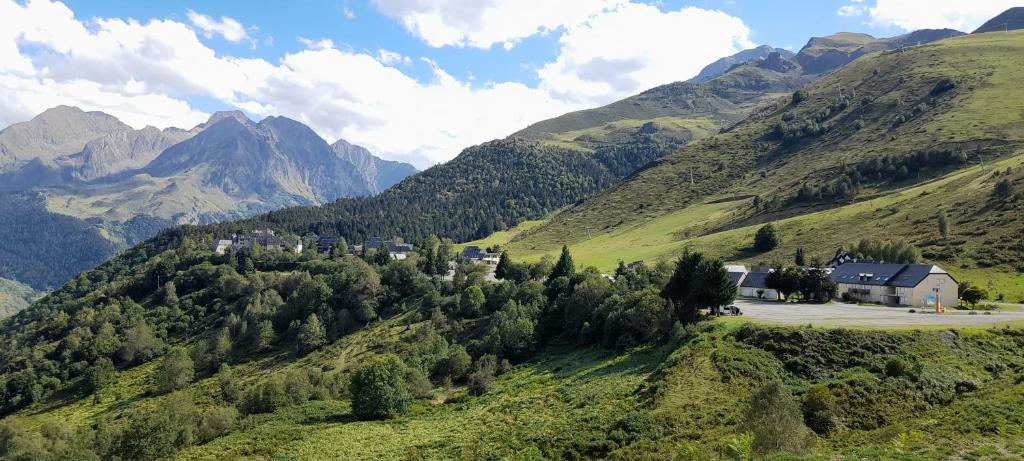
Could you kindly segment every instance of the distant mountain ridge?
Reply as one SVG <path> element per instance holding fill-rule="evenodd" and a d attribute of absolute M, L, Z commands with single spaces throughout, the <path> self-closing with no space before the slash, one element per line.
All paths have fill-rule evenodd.
<path fill-rule="evenodd" d="M 694 77 L 687 81 L 694 83 L 705 82 L 726 72 L 735 65 L 744 63 L 751 60 L 767 58 L 771 53 L 778 53 L 782 58 L 791 59 L 795 56 L 795 53 L 781 48 L 777 48 L 766 45 L 762 45 L 754 48 L 741 51 L 733 55 L 721 58 L 706 66 Z"/>
<path fill-rule="evenodd" d="M 0 274 L 41 289 L 63 283 L 67 277 L 106 259 L 116 251 L 150 236 L 166 226 L 185 223 L 201 224 L 226 219 L 236 219 L 288 206 L 324 204 L 340 198 L 376 194 L 417 171 L 411 165 L 379 159 L 363 148 L 339 139 L 335 146 L 349 145 L 339 152 L 304 124 L 284 117 L 269 117 L 257 123 L 238 111 L 214 113 L 207 121 L 191 129 L 145 127 L 137 130 L 102 112 L 86 112 L 74 107 L 60 106 L 47 110 L 30 120 L 0 130 L 0 195 L 0 200 L 7 200 L 10 219 L 0 219 L 0 235 L 22 237 L 0 241 Z M 49 255 L 27 264 L 23 247 L 36 247 L 25 240 L 36 234 L 31 223 L 53 223 L 79 235 L 54 240 L 55 248 L 37 253 Z M 75 242 L 84 253 L 61 248 L 61 242 Z M 61 267 L 48 267 L 49 262 L 59 263 Z"/>
<path fill-rule="evenodd" d="M 1006 11 L 987 21 L 974 31 L 973 34 L 1024 29 L 1024 6 L 1008 8 Z"/>

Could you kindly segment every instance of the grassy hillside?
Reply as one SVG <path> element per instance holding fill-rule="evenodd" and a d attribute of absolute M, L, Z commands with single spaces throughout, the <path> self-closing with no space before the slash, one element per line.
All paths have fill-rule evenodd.
<path fill-rule="evenodd" d="M 1022 189 L 1022 143 L 1024 136 L 1023 89 L 1014 82 L 1024 77 L 1024 70 L 1012 63 L 1012 57 L 1024 51 L 1024 31 L 954 38 L 906 50 L 871 54 L 808 86 L 797 104 L 788 98 L 775 101 L 729 131 L 682 148 L 602 195 L 550 217 L 544 224 L 511 237 L 506 245 L 515 255 L 528 258 L 555 251 L 567 241 L 582 260 L 609 270 L 620 259 L 671 259 L 688 245 L 733 259 L 789 261 L 795 247 L 804 247 L 823 259 L 843 245 L 852 245 L 864 237 L 907 240 L 921 247 L 925 257 L 982 286 L 992 279 L 994 292 L 1003 292 L 1014 300 L 1024 298 L 1018 272 L 1024 249 L 1019 241 L 1021 201 L 993 199 L 996 184 L 1005 179 L 1017 190 Z M 755 254 L 748 249 L 754 231 L 761 223 L 781 220 L 785 237 L 781 248 L 770 254 Z M 936 222 L 940 209 L 949 216 L 954 228 L 949 239 L 939 239 Z M 957 82 L 951 90 L 938 84 L 946 78 Z M 859 175 L 857 186 L 839 187 Z"/>
<path fill-rule="evenodd" d="M 798 406 L 809 406 L 812 394 L 829 403 L 814 427 L 826 428 L 801 455 L 771 459 L 1011 459 L 1024 454 L 1023 441 L 1016 430 L 1024 403 L 1020 373 L 1022 352 L 1017 330 L 909 332 L 887 332 L 761 327 L 732 322 L 716 322 L 678 333 L 668 345 L 643 347 L 623 353 L 593 348 L 551 348 L 502 375 L 485 396 L 470 396 L 462 386 L 435 388 L 405 415 L 388 421 L 359 421 L 353 417 L 347 398 L 317 400 L 246 418 L 236 431 L 175 453 L 174 459 L 448 459 L 732 459 L 730 445 L 736 446 L 749 395 L 773 381 L 781 381 Z M 139 367 L 121 372 L 96 405 L 91 398 L 42 406 L 8 419 L 21 427 L 42 428 L 54 421 L 70 422 L 72 427 L 90 424 L 97 419 L 116 420 L 138 408 L 153 408 L 172 398 L 148 396 L 145 391 L 154 367 Z M 270 359 L 234 368 L 247 383 L 309 367 L 343 369 L 392 348 L 419 325 L 397 316 L 296 362 Z M 216 406 L 217 383 L 213 378 L 200 380 L 185 390 L 201 409 Z"/>

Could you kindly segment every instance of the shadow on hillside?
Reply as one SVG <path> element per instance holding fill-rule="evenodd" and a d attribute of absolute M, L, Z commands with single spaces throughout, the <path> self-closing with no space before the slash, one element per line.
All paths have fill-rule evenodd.
<path fill-rule="evenodd" d="M 327 424 L 331 424 L 335 423 L 340 424 L 346 424 L 360 421 L 349 411 L 346 412 L 330 413 L 309 415 L 301 421 L 301 424 L 308 425 Z"/>
<path fill-rule="evenodd" d="M 612 350 L 595 347 L 580 350 L 562 347 L 545 352 L 532 366 L 539 375 L 549 373 L 559 378 L 569 378 L 590 381 L 613 375 L 646 375 L 656 370 L 673 350 L 672 346 L 660 345 L 658 346 L 642 346 L 626 352 L 619 353 Z"/>

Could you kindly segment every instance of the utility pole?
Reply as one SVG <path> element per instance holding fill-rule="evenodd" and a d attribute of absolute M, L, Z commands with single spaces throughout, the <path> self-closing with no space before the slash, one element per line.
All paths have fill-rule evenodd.
<path fill-rule="evenodd" d="M 689 176 L 691 185 L 695 185 L 693 171 L 693 167 L 692 164 L 689 168 Z"/>
<path fill-rule="evenodd" d="M 588 226 L 586 226 L 585 229 L 587 230 L 588 236 L 588 240 L 592 238 L 592 234 L 591 233 L 592 227 Z"/>

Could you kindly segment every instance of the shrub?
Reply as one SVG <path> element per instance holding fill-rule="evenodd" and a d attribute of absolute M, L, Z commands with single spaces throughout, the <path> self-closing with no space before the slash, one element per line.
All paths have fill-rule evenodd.
<path fill-rule="evenodd" d="M 202 415 L 197 434 L 198 439 L 202 442 L 206 442 L 230 433 L 236 426 L 239 418 L 239 414 L 236 408 L 232 406 L 218 406 L 206 410 Z"/>
<path fill-rule="evenodd" d="M 884 372 L 887 377 L 894 378 L 906 378 L 912 380 L 916 380 L 918 376 L 914 366 L 909 361 L 896 357 L 888 360 L 885 365 Z"/>
<path fill-rule="evenodd" d="M 835 431 L 838 426 L 838 419 L 836 413 L 836 399 L 827 386 L 823 385 L 814 385 L 804 395 L 802 399 L 801 406 L 804 416 L 805 423 L 815 432 L 822 435 L 826 435 Z"/>
<path fill-rule="evenodd" d="M 953 89 L 956 87 L 956 81 L 950 78 L 946 77 L 937 81 L 931 92 L 932 95 L 938 95 Z"/>
<path fill-rule="evenodd" d="M 354 415 L 361 419 L 387 419 L 405 413 L 412 399 L 407 386 L 405 365 L 397 356 L 387 355 L 356 370 L 351 379 L 350 386 L 350 392 L 352 396 L 352 410 Z"/>
<path fill-rule="evenodd" d="M 790 393 L 781 382 L 775 381 L 766 385 L 751 396 L 738 428 L 740 432 L 748 432 L 754 435 L 753 449 L 757 452 L 763 454 L 782 451 L 798 454 L 805 452 L 813 443 L 813 434 L 805 424 L 804 419 L 799 407 Z"/>
<path fill-rule="evenodd" d="M 488 354 L 480 357 L 475 364 L 474 370 L 469 376 L 469 393 L 472 395 L 482 395 L 488 392 L 491 388 L 496 375 L 498 366 L 496 356 Z"/>

